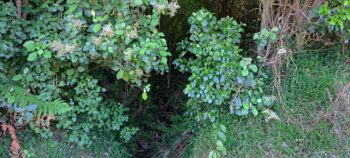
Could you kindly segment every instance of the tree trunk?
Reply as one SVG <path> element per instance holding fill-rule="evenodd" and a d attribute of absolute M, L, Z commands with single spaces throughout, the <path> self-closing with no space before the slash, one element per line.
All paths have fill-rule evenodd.
<path fill-rule="evenodd" d="M 274 0 L 261 0 L 261 7 L 262 11 L 261 20 L 261 29 L 269 29 L 271 24 L 271 17 L 273 17 L 274 16 L 272 12 L 272 7 Z"/>

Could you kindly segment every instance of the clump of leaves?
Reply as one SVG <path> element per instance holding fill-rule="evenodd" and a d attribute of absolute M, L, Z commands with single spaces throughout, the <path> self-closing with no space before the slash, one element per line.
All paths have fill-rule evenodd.
<path fill-rule="evenodd" d="M 190 72 L 189 83 L 184 91 L 188 96 L 191 103 L 211 107 L 218 107 L 217 111 L 224 106 L 233 114 L 240 115 L 246 115 L 249 113 L 257 114 L 257 107 L 264 105 L 271 105 L 271 100 L 267 97 L 263 97 L 263 93 L 261 85 L 263 85 L 263 78 L 259 76 L 260 70 L 257 65 L 253 63 L 251 58 L 243 58 L 239 53 L 243 51 L 237 45 L 240 41 L 240 34 L 243 30 L 242 26 L 234 20 L 230 18 L 225 18 L 217 20 L 215 16 L 209 12 L 202 9 L 191 16 L 188 21 L 191 26 L 190 32 L 191 36 L 186 40 L 179 44 L 179 49 L 183 50 L 182 56 L 173 63 L 183 72 Z M 194 56 L 188 59 L 183 56 L 190 54 Z M 208 113 L 202 116 L 208 116 Z"/>
<path fill-rule="evenodd" d="M 277 41 L 277 34 L 279 30 L 277 27 L 275 27 L 270 30 L 264 29 L 263 29 L 259 32 L 254 34 L 253 39 L 257 44 L 257 49 L 258 51 L 262 51 L 266 49 L 266 47 L 272 47 L 268 44 L 270 44 Z"/>
<path fill-rule="evenodd" d="M 321 21 L 325 22 L 328 24 L 328 28 L 331 30 L 340 31 L 349 31 L 349 27 L 350 17 L 349 19 L 350 11 L 350 1 L 348 0 L 330 0 L 323 4 L 319 10 L 319 14 L 321 15 Z"/>
<path fill-rule="evenodd" d="M 342 45 L 342 50 L 344 53 L 347 44 L 349 43 L 350 35 L 350 1 L 348 0 L 329 0 L 319 8 L 318 13 L 320 16 L 319 21 L 324 24 L 328 28 L 322 31 L 326 30 L 332 33 L 336 34 L 338 38 L 342 39 L 340 40 Z"/>

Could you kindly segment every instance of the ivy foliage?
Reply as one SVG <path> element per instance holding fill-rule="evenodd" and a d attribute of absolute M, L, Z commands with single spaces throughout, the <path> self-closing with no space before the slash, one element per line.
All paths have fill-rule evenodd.
<path fill-rule="evenodd" d="M 108 98 L 107 89 L 102 86 L 96 76 L 96 72 L 107 71 L 114 75 L 116 80 L 121 80 L 130 85 L 143 89 L 142 99 L 146 100 L 150 87 L 148 80 L 152 73 L 164 74 L 168 69 L 168 58 L 170 54 L 167 50 L 165 35 L 157 30 L 161 14 L 175 14 L 178 7 L 175 2 L 169 2 L 165 0 L 110 0 L 98 1 L 76 0 L 49 0 L 45 1 L 31 1 L 26 8 L 22 8 L 28 17 L 17 17 L 15 3 L 0 1 L 0 69 L 5 79 L 12 80 L 19 87 L 23 87 L 38 98 L 37 103 L 42 101 L 55 103 L 56 100 L 63 100 L 68 103 L 71 109 L 69 113 L 58 116 L 58 127 L 67 129 L 69 140 L 77 143 L 81 146 L 91 144 L 94 137 L 94 131 L 121 131 L 120 137 L 125 140 L 130 140 L 131 136 L 136 133 L 137 128 L 133 127 L 124 128 L 129 116 L 125 115 L 128 109 L 113 98 Z M 8 100 L 8 96 L 0 95 Z"/>

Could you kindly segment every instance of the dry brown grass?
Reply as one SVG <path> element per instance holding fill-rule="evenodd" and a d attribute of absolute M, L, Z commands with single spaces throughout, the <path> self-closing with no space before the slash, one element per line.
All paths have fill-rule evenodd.
<path fill-rule="evenodd" d="M 333 110 L 332 112 L 328 112 L 324 114 L 327 119 L 332 122 L 333 127 L 333 131 L 337 136 L 340 142 L 344 143 L 345 139 L 345 137 L 349 136 L 350 132 L 350 82 L 339 88 L 336 98 L 333 98 L 329 91 L 328 92 L 329 99 L 333 106 Z"/>

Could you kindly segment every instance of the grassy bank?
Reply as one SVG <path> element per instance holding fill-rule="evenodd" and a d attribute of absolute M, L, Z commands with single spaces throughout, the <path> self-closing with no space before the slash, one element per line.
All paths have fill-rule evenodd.
<path fill-rule="evenodd" d="M 273 106 L 271 110 L 275 112 L 282 121 L 274 120 L 266 121 L 266 115 L 259 115 L 258 117 L 232 118 L 232 116 L 226 116 L 223 120 L 223 124 L 231 130 L 227 134 L 228 156 L 231 157 L 330 157 L 334 156 L 343 157 L 349 156 L 350 142 L 349 113 L 345 110 L 336 111 L 332 100 L 335 100 L 338 91 L 345 83 L 350 82 L 348 65 L 337 57 L 329 54 L 299 54 L 294 57 L 294 61 L 288 69 L 288 77 L 283 80 L 282 87 L 285 98 L 284 101 L 284 106 L 277 104 Z M 209 153 L 209 145 L 202 140 L 209 140 L 207 130 L 203 129 L 197 131 L 197 137 L 194 138 L 191 145 L 187 151 L 196 157 L 201 157 Z M 336 119 L 334 113 L 340 114 Z M 336 124 L 340 129 L 335 128 Z"/>

